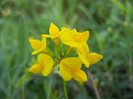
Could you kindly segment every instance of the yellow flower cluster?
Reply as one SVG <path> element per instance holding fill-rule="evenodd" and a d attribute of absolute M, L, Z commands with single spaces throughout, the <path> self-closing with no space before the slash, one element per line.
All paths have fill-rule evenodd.
<path fill-rule="evenodd" d="M 57 70 L 59 69 L 60 74 L 63 79 L 63 80 L 68 81 L 72 79 L 73 78 L 78 81 L 81 82 L 87 81 L 87 77 L 85 72 L 81 69 L 82 63 L 83 63 L 88 69 L 89 65 L 97 63 L 98 61 L 102 59 L 103 56 L 95 53 L 89 53 L 89 48 L 86 42 L 88 42 L 87 41 L 89 37 L 89 31 L 86 31 L 82 33 L 76 31 L 78 30 L 75 29 L 71 30 L 62 26 L 61 31 L 52 23 L 50 25 L 49 31 L 49 35 L 44 34 L 43 36 L 42 34 L 42 39 L 41 41 L 33 39 L 29 39 L 29 41 L 31 45 L 34 50 L 32 53 L 32 55 L 39 53 L 40 53 L 38 56 L 38 63 L 33 65 L 29 70 L 30 72 L 34 73 L 38 73 L 43 72 L 41 73 L 45 76 L 48 76 L 51 72 L 53 68 L 54 64 L 54 58 L 57 58 L 59 61 L 59 67 Z M 46 45 L 46 38 L 51 38 L 51 39 L 57 47 L 59 49 L 60 57 L 61 58 L 56 57 L 56 55 L 53 56 L 52 50 L 51 52 Z M 62 52 L 66 54 L 62 54 L 61 49 L 62 48 L 58 46 L 62 44 L 61 43 L 65 44 L 67 48 L 68 49 L 64 52 Z M 65 57 L 67 56 L 73 52 L 76 51 L 78 56 L 79 57 Z"/>

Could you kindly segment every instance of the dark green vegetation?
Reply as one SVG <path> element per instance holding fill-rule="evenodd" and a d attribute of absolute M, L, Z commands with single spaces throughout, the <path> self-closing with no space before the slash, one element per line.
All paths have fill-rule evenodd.
<path fill-rule="evenodd" d="M 38 74 L 32 74 L 26 71 L 32 64 L 36 62 L 36 56 L 31 56 L 32 49 L 28 41 L 28 39 L 31 35 L 37 39 L 41 39 L 41 34 L 48 33 L 48 29 L 51 22 L 55 23 L 59 28 L 65 26 L 69 28 L 75 28 L 80 31 L 90 30 L 90 35 L 88 43 L 89 45 L 90 51 L 93 51 L 103 55 L 103 59 L 96 64 L 85 70 L 90 72 L 94 77 L 94 80 L 98 88 L 101 99 L 133 99 L 133 1 L 131 0 L 47 0 L 0 0 L 0 99 L 46 99 L 47 95 L 49 91 L 49 85 L 51 74 L 46 78 Z M 67 82 L 67 87 L 68 95 L 70 99 L 97 99 L 91 83 L 89 75 L 88 76 L 88 82 L 84 83 L 79 83 L 73 80 Z M 64 95 L 62 78 L 57 75 L 53 75 L 52 88 L 50 98 L 53 99 L 63 99 Z M 50 49 L 52 49 L 52 42 L 47 42 L 51 44 Z"/>

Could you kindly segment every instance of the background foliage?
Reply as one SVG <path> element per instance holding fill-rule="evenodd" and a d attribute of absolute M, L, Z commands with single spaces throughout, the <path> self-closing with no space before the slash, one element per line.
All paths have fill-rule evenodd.
<path fill-rule="evenodd" d="M 90 37 L 88 42 L 90 49 L 90 51 L 94 51 L 98 53 L 103 55 L 103 59 L 98 63 L 85 70 L 90 72 L 94 77 L 94 80 L 98 88 L 101 99 L 133 99 L 133 1 L 131 0 L 0 0 L 0 98 L 3 99 L 45 99 L 49 91 L 49 84 L 51 75 L 46 78 L 38 74 L 32 74 L 26 71 L 32 64 L 36 62 L 36 56 L 31 56 L 32 49 L 29 44 L 28 39 L 31 35 L 37 39 L 41 39 L 41 34 L 48 33 L 48 29 L 51 22 L 55 24 L 59 27 L 65 26 L 69 28 L 76 28 L 81 32 L 86 30 L 90 30 Z M 68 94 L 70 99 L 95 99 L 96 97 L 95 93 L 92 86 L 90 79 L 88 74 L 88 82 L 83 83 L 79 83 L 73 80 L 67 82 L 67 86 Z M 52 90 L 50 96 L 51 99 L 60 99 L 64 98 L 64 94 L 62 84 L 63 83 L 62 78 L 57 75 L 54 75 L 52 83 Z M 49 48 L 53 49 L 52 42 L 47 42 L 50 44 Z"/>

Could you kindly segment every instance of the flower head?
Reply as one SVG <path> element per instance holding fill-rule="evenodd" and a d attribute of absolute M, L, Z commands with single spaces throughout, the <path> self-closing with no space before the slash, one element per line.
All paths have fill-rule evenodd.
<path fill-rule="evenodd" d="M 84 71 L 82 70 L 81 69 L 82 63 L 80 59 L 76 57 L 72 57 L 70 58 L 65 58 L 62 60 L 61 60 L 59 68 L 61 75 L 62 78 L 66 81 L 68 81 L 72 79 L 73 78 L 78 81 L 81 82 L 87 81 L 87 77 Z"/>
<path fill-rule="evenodd" d="M 52 69 L 54 62 L 51 56 L 50 56 L 46 54 L 39 54 L 38 59 L 38 63 L 33 65 L 29 70 L 30 72 L 34 73 L 38 73 L 43 72 L 41 73 L 45 76 L 48 76 L 50 73 Z"/>
<path fill-rule="evenodd" d="M 101 60 L 103 56 L 96 53 L 89 53 L 89 49 L 87 44 L 85 43 L 87 42 L 83 42 L 77 49 L 77 52 L 80 58 L 85 65 L 86 67 L 90 67 L 88 66 L 96 63 Z"/>
<path fill-rule="evenodd" d="M 33 55 L 37 53 L 41 52 L 41 54 L 38 55 L 38 63 L 33 65 L 29 70 L 30 72 L 34 73 L 38 73 L 43 72 L 41 73 L 45 76 L 48 76 L 52 70 L 52 67 L 53 69 L 53 72 L 51 73 L 60 73 L 63 80 L 68 81 L 72 79 L 72 78 L 76 80 L 76 81 L 83 82 L 87 81 L 87 77 L 85 72 L 81 69 L 82 63 L 85 64 L 86 67 L 89 67 L 89 65 L 94 64 L 100 60 L 101 60 L 103 56 L 95 53 L 89 53 L 89 48 L 86 42 L 88 42 L 87 41 L 89 37 L 89 31 L 86 31 L 82 33 L 78 32 L 77 31 L 75 28 L 71 30 L 68 28 L 62 27 L 60 32 L 58 28 L 58 27 L 52 23 L 50 25 L 49 31 L 49 35 L 44 34 L 42 39 L 41 41 L 33 39 L 29 39 L 29 41 L 33 49 L 36 50 L 31 54 Z M 55 52 L 53 52 L 48 48 L 46 48 L 46 38 L 51 38 L 52 42 L 53 41 L 56 46 Z M 79 57 L 76 57 L 72 56 L 76 54 L 76 50 Z M 54 63 L 53 59 L 55 60 L 55 65 Z M 64 46 L 63 44 L 67 45 L 68 46 Z M 46 54 L 42 53 L 45 52 L 48 54 Z M 53 68 L 53 65 L 56 66 Z M 71 56 L 71 57 L 67 57 L 67 56 Z M 59 53 L 58 54 L 58 55 L 55 54 Z M 62 44 L 61 42 L 62 40 Z"/>
<path fill-rule="evenodd" d="M 46 38 L 44 36 L 41 41 L 33 39 L 34 38 L 30 38 L 29 41 L 32 47 L 35 51 L 32 52 L 32 55 L 36 54 L 40 52 L 47 52 L 46 45 Z"/>

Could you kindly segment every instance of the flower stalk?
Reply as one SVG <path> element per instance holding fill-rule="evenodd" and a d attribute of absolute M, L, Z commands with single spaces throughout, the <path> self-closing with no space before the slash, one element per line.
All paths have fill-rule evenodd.
<path fill-rule="evenodd" d="M 66 99 L 68 99 L 68 96 L 66 86 L 66 81 L 64 81 L 63 84 L 64 91 Z"/>
<path fill-rule="evenodd" d="M 50 96 L 52 87 L 53 75 L 52 73 L 51 77 L 52 76 L 50 79 L 49 88 L 48 87 L 49 91 L 48 89 L 47 99 L 50 99 Z"/>

